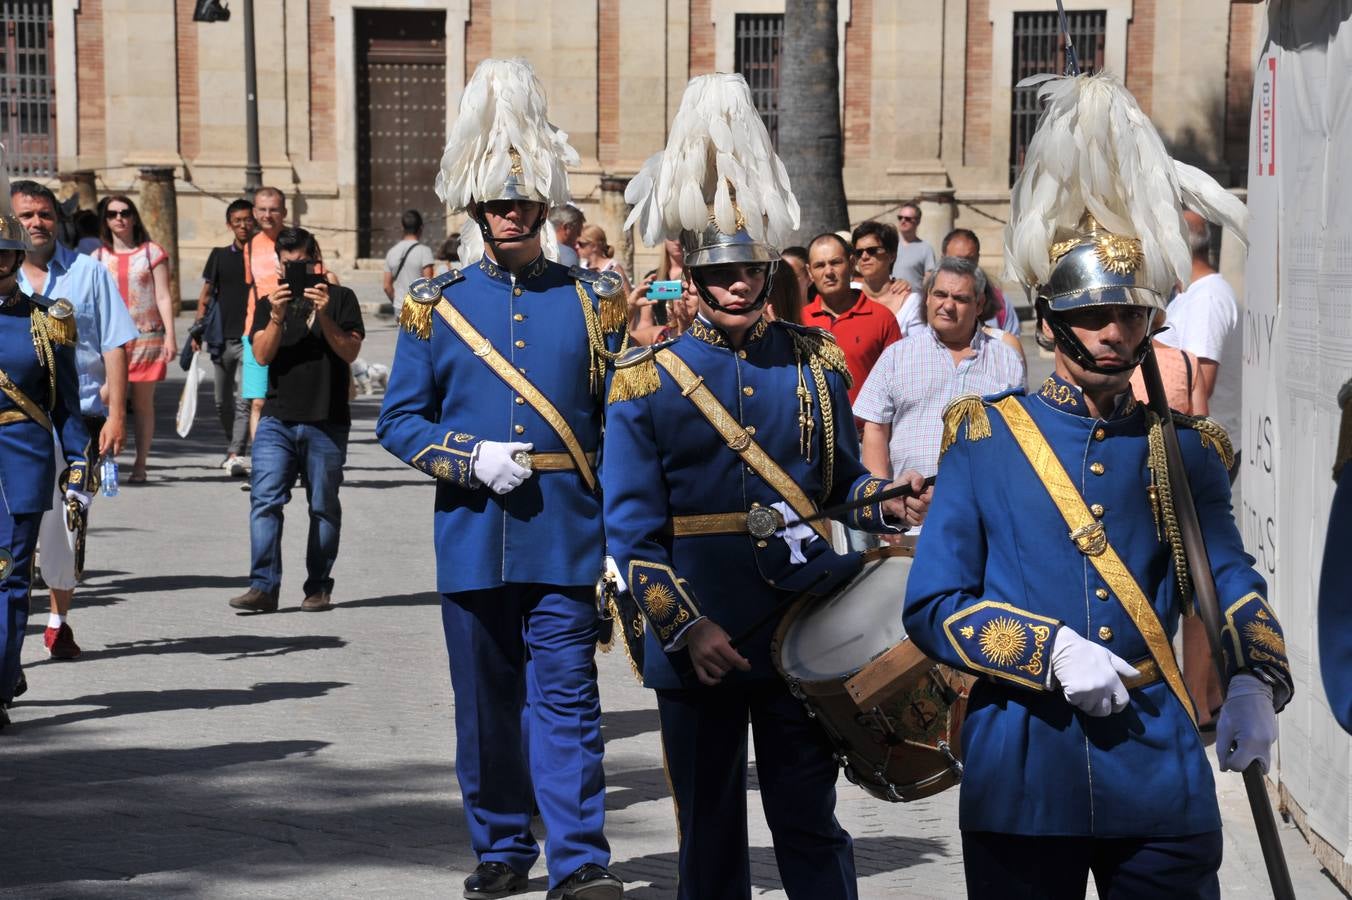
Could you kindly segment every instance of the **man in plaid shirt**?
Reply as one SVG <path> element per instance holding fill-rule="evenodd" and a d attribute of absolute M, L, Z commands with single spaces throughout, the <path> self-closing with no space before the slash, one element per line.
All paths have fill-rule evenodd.
<path fill-rule="evenodd" d="M 865 466 L 877 477 L 890 478 L 892 473 L 914 469 L 926 477 L 937 473 L 943 426 L 942 412 L 953 399 L 967 394 L 986 395 L 1025 385 L 1026 374 L 1021 356 L 1013 346 L 1003 341 L 999 331 L 982 327 L 986 277 L 980 267 L 963 258 L 945 257 L 926 279 L 922 317 L 924 324 L 884 350 L 855 399 L 853 414 L 864 422 L 862 456 Z"/>

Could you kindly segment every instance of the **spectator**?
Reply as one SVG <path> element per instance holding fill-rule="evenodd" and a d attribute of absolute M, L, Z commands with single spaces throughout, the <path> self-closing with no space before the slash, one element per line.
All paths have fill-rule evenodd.
<path fill-rule="evenodd" d="M 582 228 L 575 245 L 582 266 L 598 272 L 615 271 L 625 280 L 626 291 L 628 288 L 628 276 L 619 262 L 614 258 L 615 254 L 614 249 L 608 242 L 606 234 L 600 226 L 593 223 L 586 223 Z"/>
<path fill-rule="evenodd" d="M 585 220 L 581 210 L 570 204 L 554 208 L 548 215 L 549 223 L 554 227 L 558 246 L 558 262 L 567 266 L 578 266 L 580 259 L 577 244 Z"/>
<path fill-rule="evenodd" d="M 1210 238 L 1209 225 L 1200 215 L 1188 210 L 1183 214 L 1189 230 L 1189 241 L 1192 251 L 1192 279 L 1188 288 L 1173 298 L 1167 309 L 1169 328 L 1159 335 L 1160 342 L 1194 353 L 1199 359 L 1198 377 L 1208 398 L 1209 414 L 1232 435 L 1238 433 L 1241 391 L 1241 328 L 1236 297 L 1231 287 L 1209 262 Z M 1237 449 L 1230 472 L 1232 484 L 1239 471 L 1241 450 Z"/>
<path fill-rule="evenodd" d="M 644 293 L 653 281 L 683 281 L 685 275 L 684 252 L 678 240 L 664 240 L 657 268 L 647 273 L 643 282 L 630 293 L 630 335 L 635 344 L 646 345 L 677 336 L 694 320 L 698 306 L 697 294 L 688 286 L 682 297 L 663 304 L 657 304 L 644 300 Z"/>
<path fill-rule="evenodd" d="M 1203 384 L 1198 376 L 1199 362 L 1195 354 L 1168 346 L 1156 338 L 1153 342 L 1153 351 L 1159 367 L 1166 396 L 1170 408 L 1188 415 L 1203 416 L 1208 414 L 1207 398 Z M 1149 398 L 1139 366 L 1132 374 L 1131 385 L 1135 397 L 1143 403 L 1147 403 Z"/>
<path fill-rule="evenodd" d="M 901 341 L 885 349 L 854 402 L 854 414 L 865 421 L 863 436 L 863 463 L 877 477 L 891 479 L 891 473 L 914 470 L 927 477 L 937 473 L 943 429 L 943 410 L 957 397 L 970 394 L 985 395 L 1025 385 L 1023 358 L 1002 340 L 999 332 L 983 327 L 980 318 L 986 277 L 979 267 L 965 259 L 945 257 L 926 280 L 926 322 Z"/>
<path fill-rule="evenodd" d="M 893 267 L 893 276 L 906 284 L 907 293 L 914 292 L 918 286 L 922 285 L 925 275 L 935 267 L 936 260 L 933 248 L 925 241 L 918 237 L 917 232 L 921 219 L 921 212 L 917 203 L 911 202 L 901 206 L 897 216 L 899 239 L 898 257 Z"/>
<path fill-rule="evenodd" d="M 350 428 L 349 394 L 350 366 L 359 353 L 365 332 L 357 299 L 352 290 L 324 281 L 304 289 L 300 296 L 281 278 L 286 262 L 307 262 L 310 275 L 323 272 L 319 247 L 310 233 L 300 228 L 284 228 L 275 238 L 277 287 L 257 301 L 253 325 L 255 356 L 268 370 L 267 396 L 254 444 L 250 519 L 251 569 L 249 590 L 229 601 L 232 608 L 253 612 L 276 611 L 282 574 L 281 541 L 284 509 L 299 473 L 306 484 L 310 521 L 302 611 L 328 610 L 334 583 L 331 575 L 340 543 L 341 508 L 338 496 Z"/>
<path fill-rule="evenodd" d="M 892 275 L 892 269 L 897 257 L 898 235 L 893 226 L 873 221 L 866 221 L 858 226 L 851 235 L 851 242 L 854 254 L 856 272 L 860 288 L 867 297 L 880 303 L 896 314 L 912 290 L 904 281 L 897 281 Z"/>
<path fill-rule="evenodd" d="M 782 249 L 780 258 L 788 265 L 798 282 L 805 304 L 813 295 L 812 280 L 809 272 L 807 248 L 795 245 Z"/>
<path fill-rule="evenodd" d="M 1020 333 L 1020 323 L 1016 312 L 1012 304 L 1007 303 L 1004 293 L 987 278 L 986 299 L 983 320 L 985 324 L 1002 330 L 1017 337 Z M 980 265 L 980 242 L 975 233 L 968 229 L 961 228 L 953 230 L 944 238 L 941 251 L 941 256 L 963 258 L 976 265 Z M 903 322 L 903 332 L 908 326 Z"/>
<path fill-rule="evenodd" d="M 802 320 L 805 325 L 821 327 L 831 332 L 845 354 L 853 384 L 848 393 L 852 404 L 874 364 L 887 346 L 901 338 L 896 318 L 892 312 L 851 287 L 852 255 L 850 245 L 836 234 L 826 233 L 815 237 L 809 246 L 810 273 L 818 296 L 803 309 Z"/>
<path fill-rule="evenodd" d="M 249 430 L 250 443 L 254 440 L 268 385 L 268 374 L 265 366 L 259 364 L 252 349 L 253 319 L 261 298 L 270 295 L 277 287 L 277 275 L 275 241 L 284 226 L 287 213 L 285 194 L 275 187 L 262 187 L 254 195 L 253 208 L 257 231 L 245 249 L 245 275 L 251 285 L 242 339 L 243 357 L 242 396 L 250 401 Z"/>
<path fill-rule="evenodd" d="M 775 268 L 767 298 L 767 306 L 765 315 L 768 321 L 784 321 L 796 324 L 802 324 L 802 314 L 806 299 L 795 273 L 789 265 L 781 265 Z"/>
<path fill-rule="evenodd" d="M 67 299 L 73 306 L 76 326 L 75 363 L 79 381 L 79 407 L 89 436 L 90 466 L 102 455 L 116 456 L 124 442 L 128 364 L 126 346 L 137 339 L 137 330 L 109 272 L 95 260 L 70 249 L 55 239 L 59 206 L 51 190 L 33 181 L 15 181 L 10 186 L 13 210 L 25 228 L 34 249 L 27 251 L 17 279 L 24 293 Z M 50 612 L 43 640 L 50 656 L 57 659 L 73 659 L 81 653 L 68 620 L 76 584 L 75 559 L 76 534 L 66 528 L 64 492 L 54 481 L 53 507 L 43 513 L 39 533 L 42 575 L 50 591 Z M 65 461 L 57 460 L 58 472 Z"/>
<path fill-rule="evenodd" d="M 154 433 L 154 396 L 156 384 L 166 378 L 168 361 L 178 356 L 170 285 L 169 256 L 162 247 L 151 240 L 132 201 L 126 195 L 114 194 L 100 200 L 100 235 L 103 245 L 91 256 L 105 265 L 116 281 L 121 295 L 140 334 L 128 347 L 128 374 L 132 412 L 135 419 L 136 452 L 132 472 L 126 480 L 130 483 L 144 483 L 147 478 L 147 463 Z"/>
<path fill-rule="evenodd" d="M 247 472 L 244 457 L 247 445 L 250 404 L 238 382 L 243 380 L 243 340 L 248 313 L 250 285 L 245 272 L 245 253 L 256 227 L 252 202 L 238 198 L 226 208 L 226 222 L 235 237 L 232 243 L 212 250 L 203 271 L 203 285 L 198 299 L 196 321 L 201 321 L 213 303 L 217 304 L 217 319 L 223 344 L 219 357 L 213 356 L 214 375 L 213 392 L 217 413 L 229 442 L 222 466 L 232 477 L 243 477 Z M 200 341 L 194 337 L 194 349 L 200 349 Z"/>
<path fill-rule="evenodd" d="M 437 258 L 442 264 L 440 272 L 448 272 L 460 262 L 458 251 L 461 237 L 457 234 L 450 234 L 441 246 L 437 254 Z"/>
<path fill-rule="evenodd" d="M 75 248 L 78 253 L 85 255 L 91 255 L 102 246 L 102 241 L 99 235 L 99 218 L 96 211 L 83 209 L 77 211 L 74 217 L 75 230 L 78 238 Z"/>
<path fill-rule="evenodd" d="M 393 303 L 395 316 L 398 316 L 411 284 L 421 278 L 431 278 L 434 274 L 434 258 L 430 247 L 421 242 L 423 219 L 418 210 L 410 209 L 402 213 L 401 222 L 403 236 L 386 254 L 383 288 L 385 294 Z"/>

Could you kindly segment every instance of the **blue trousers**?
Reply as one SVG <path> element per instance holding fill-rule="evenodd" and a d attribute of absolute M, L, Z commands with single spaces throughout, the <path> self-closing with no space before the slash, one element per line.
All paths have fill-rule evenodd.
<path fill-rule="evenodd" d="M 0 642 L 4 657 L 0 662 L 0 702 L 8 702 L 13 699 L 14 691 L 21 672 L 21 653 L 29 612 L 29 599 L 34 557 L 42 513 L 11 515 L 0 511 L 0 549 L 7 551 L 12 560 L 0 584 Z"/>
<path fill-rule="evenodd" d="M 332 592 L 334 582 L 330 576 L 338 553 L 341 524 L 341 507 L 338 496 L 346 457 L 349 426 L 318 423 L 285 422 L 267 415 L 259 421 L 252 454 L 250 528 L 251 543 L 251 587 L 276 595 L 279 591 L 282 574 L 281 546 L 285 505 L 289 502 L 297 474 L 304 474 L 310 521 L 306 556 L 307 576 L 303 589 L 305 596 Z"/>
<path fill-rule="evenodd" d="M 1081 900 L 1085 896 L 1088 874 L 1092 871 L 1101 900 L 1151 900 L 1168 897 L 1172 900 L 1220 900 L 1218 873 L 1222 858 L 1223 839 L 1220 831 L 1177 837 L 1141 838 L 1104 838 L 1019 835 L 964 831 L 962 835 L 965 873 L 969 900 Z"/>
<path fill-rule="evenodd" d="M 808 718 L 802 705 L 778 678 L 691 689 L 657 691 L 665 764 L 675 797 L 679 830 L 678 897 L 684 900 L 740 900 L 751 897 L 747 809 L 748 721 L 755 743 L 757 772 L 764 811 L 771 833 L 782 884 L 789 897 L 805 900 L 854 900 L 858 897 L 851 838 L 834 817 L 838 766 L 824 732 Z"/>
<path fill-rule="evenodd" d="M 515 584 L 493 589 L 443 594 L 442 615 L 454 694 L 457 741 L 456 768 L 474 852 L 481 862 L 502 862 L 521 874 L 528 872 L 540 853 L 529 824 L 535 805 L 547 830 L 546 853 L 551 888 L 587 863 L 608 866 L 611 852 L 603 835 L 604 803 L 603 743 L 600 728 L 600 705 L 594 656 L 599 626 L 591 588 Z"/>

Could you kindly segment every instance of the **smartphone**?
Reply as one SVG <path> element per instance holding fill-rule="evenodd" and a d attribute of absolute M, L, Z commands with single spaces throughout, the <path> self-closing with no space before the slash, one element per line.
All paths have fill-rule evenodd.
<path fill-rule="evenodd" d="M 647 299 L 655 301 L 655 305 L 653 309 L 654 322 L 659 325 L 667 325 L 669 320 L 667 304 L 670 300 L 679 299 L 683 296 L 683 283 L 679 280 L 658 280 L 651 284 L 646 295 Z"/>
<path fill-rule="evenodd" d="M 292 261 L 284 263 L 284 281 L 290 289 L 293 304 L 305 301 L 303 295 L 306 289 L 321 284 L 325 281 L 324 276 L 319 273 L 320 264 L 303 260 L 301 261 Z"/>

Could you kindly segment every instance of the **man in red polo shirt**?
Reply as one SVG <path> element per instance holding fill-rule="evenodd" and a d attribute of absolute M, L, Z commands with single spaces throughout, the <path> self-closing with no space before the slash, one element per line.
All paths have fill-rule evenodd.
<path fill-rule="evenodd" d="M 844 353 L 853 382 L 848 399 L 853 402 L 873 366 L 886 347 L 902 337 L 895 315 L 890 310 L 851 287 L 852 250 L 849 244 L 836 233 L 822 233 L 809 244 L 809 272 L 817 296 L 802 311 L 803 324 L 822 328 L 831 332 Z"/>

